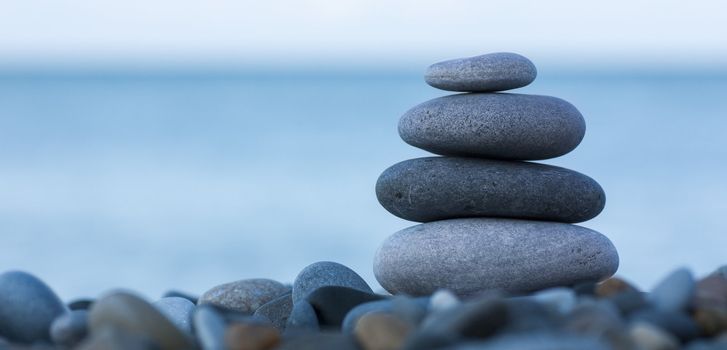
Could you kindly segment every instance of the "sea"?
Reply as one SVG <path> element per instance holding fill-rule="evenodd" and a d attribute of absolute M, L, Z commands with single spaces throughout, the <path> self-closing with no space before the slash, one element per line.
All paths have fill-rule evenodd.
<path fill-rule="evenodd" d="M 415 224 L 393 216 L 378 204 L 373 188 L 381 171 L 400 161 L 429 154 L 404 143 L 397 134 L 397 119 L 408 109 L 431 98 L 450 94 L 425 85 L 420 71 L 405 69 L 317 69 L 120 70 L 0 71 L 0 271 L 24 270 L 39 276 L 65 300 L 97 296 L 115 288 L 131 289 L 153 300 L 169 289 L 199 294 L 215 285 L 240 279 L 264 277 L 290 283 L 304 266 L 317 261 L 338 261 L 357 271 L 378 290 L 371 265 L 377 248 L 388 235 Z M 612 239 L 620 254 L 619 275 L 647 290 L 674 268 L 687 267 L 700 277 L 727 262 L 727 71 L 674 69 L 655 71 L 577 67 L 541 72 L 536 82 L 515 92 L 555 96 L 573 103 L 586 118 L 587 133 L 579 148 L 560 158 L 543 161 L 585 173 L 599 182 L 607 194 L 607 206 L 600 216 L 580 225 L 597 230 Z"/>

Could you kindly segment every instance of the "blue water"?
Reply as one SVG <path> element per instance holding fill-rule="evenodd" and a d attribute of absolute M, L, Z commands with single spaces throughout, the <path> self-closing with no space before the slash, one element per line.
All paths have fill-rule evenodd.
<path fill-rule="evenodd" d="M 153 297 L 172 287 L 199 294 L 213 285 L 241 278 L 268 277 L 290 282 L 302 267 L 317 260 L 335 260 L 352 267 L 375 286 L 371 264 L 377 245 L 393 232 L 412 224 L 391 215 L 378 205 L 372 188 L 381 171 L 398 161 L 427 154 L 403 143 L 395 132 L 399 115 L 416 104 L 445 93 L 426 86 L 417 72 L 383 71 L 365 72 L 244 73 L 154 73 L 0 75 L 0 270 L 21 269 L 32 271 L 53 286 L 63 298 L 94 295 L 114 287 L 127 287 Z M 586 173 L 601 183 L 607 194 L 607 207 L 599 217 L 583 224 L 610 236 L 621 254 L 620 273 L 644 288 L 653 285 L 667 270 L 686 265 L 701 275 L 726 262 L 727 224 L 724 218 L 727 208 L 727 75 L 704 73 L 635 74 L 627 72 L 543 73 L 535 83 L 520 92 L 554 95 L 574 103 L 587 119 L 588 131 L 579 149 L 561 158 L 545 161 Z"/>

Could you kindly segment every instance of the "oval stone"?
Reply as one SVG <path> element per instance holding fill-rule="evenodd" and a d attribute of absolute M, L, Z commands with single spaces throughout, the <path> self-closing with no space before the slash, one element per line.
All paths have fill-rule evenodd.
<path fill-rule="evenodd" d="M 394 215 L 407 220 L 425 222 L 454 218 L 475 217 L 497 217 L 544 220 L 572 223 L 586 221 L 598 215 L 605 206 L 605 194 L 599 184 L 588 176 L 565 168 L 535 163 L 449 157 L 428 157 L 408 160 L 396 164 L 384 171 L 376 183 L 376 194 L 381 205 Z"/>
<path fill-rule="evenodd" d="M 374 293 L 368 285 L 356 272 L 344 265 L 335 262 L 327 261 L 320 261 L 307 266 L 298 274 L 293 284 L 292 291 L 292 299 L 293 303 L 303 299 L 319 288 L 329 286 L 337 286 L 346 287 L 369 293 Z"/>
<path fill-rule="evenodd" d="M 385 289 L 393 294 L 405 294 L 417 296 L 429 295 L 439 289 L 446 288 L 461 296 L 468 296 L 492 289 L 497 289 L 512 293 L 524 293 L 557 286 L 569 286 L 588 281 L 599 281 L 614 275 L 619 263 L 617 251 L 609 239 L 595 231 L 580 226 L 551 222 L 507 219 L 478 218 L 438 221 L 409 227 L 390 236 L 377 251 L 374 263 L 374 271 L 376 278 Z"/>
<path fill-rule="evenodd" d="M 499 93 L 476 93 L 451 95 L 433 99 L 413 107 L 400 118 L 398 129 L 401 138 L 410 145 L 441 155 L 457 155 L 488 158 L 518 160 L 540 160 L 561 156 L 575 149 L 584 137 L 586 127 L 583 117 L 573 105 L 561 99 L 548 96 Z"/>
<path fill-rule="evenodd" d="M 531 83 L 537 76 L 537 69 L 530 60 L 519 54 L 504 52 L 499 52 L 464 58 L 453 59 L 437 63 L 430 66 L 425 73 L 425 81 L 431 86 L 442 90 L 468 92 L 487 92 L 508 90 L 525 86 Z"/>
<path fill-rule="evenodd" d="M 8 271 L 0 275 L 0 336 L 5 337 L 9 340 L 20 343 L 30 343 L 38 341 L 51 341 L 49 329 L 54 319 L 69 311 L 59 298 L 43 281 L 28 273 L 20 271 Z"/>
<path fill-rule="evenodd" d="M 268 302 L 280 296 L 289 292 L 290 288 L 277 281 L 261 278 L 255 278 L 236 281 L 216 286 L 204 293 L 198 300 L 198 305 L 209 304 L 227 309 L 249 314 L 252 314 L 258 308 Z"/>

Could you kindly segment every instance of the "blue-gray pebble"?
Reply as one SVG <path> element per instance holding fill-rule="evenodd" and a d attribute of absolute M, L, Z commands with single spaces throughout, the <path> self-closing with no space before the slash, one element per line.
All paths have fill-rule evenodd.
<path fill-rule="evenodd" d="M 376 194 L 381 205 L 394 215 L 407 220 L 422 222 L 468 217 L 499 217 L 555 221 L 572 223 L 586 221 L 598 215 L 605 206 L 605 193 L 598 183 L 586 175 L 565 168 L 535 163 L 452 157 L 427 157 L 403 161 L 390 167 L 381 174 L 376 185 Z"/>
<path fill-rule="evenodd" d="M 196 306 L 190 300 L 182 297 L 164 297 L 154 302 L 153 305 L 159 311 L 171 322 L 180 329 L 190 334 L 192 333 L 192 315 Z"/>
<path fill-rule="evenodd" d="M 292 292 L 292 299 L 293 303 L 303 299 L 309 294 L 320 287 L 329 286 L 338 286 L 347 287 L 370 293 L 374 293 L 368 285 L 356 272 L 341 264 L 328 261 L 323 261 L 314 263 L 304 268 L 298 275 L 293 283 Z"/>
<path fill-rule="evenodd" d="M 581 114 L 573 105 L 559 98 L 547 96 L 500 93 L 476 93 L 451 95 L 433 99 L 413 107 L 400 118 L 398 129 L 401 138 L 410 145 L 438 154 L 516 160 L 540 160 L 561 156 L 575 149 L 584 137 L 586 128 L 585 122 Z"/>
<path fill-rule="evenodd" d="M 691 301 L 695 291 L 696 283 L 692 274 L 687 268 L 681 268 L 672 272 L 655 286 L 649 295 L 649 300 L 659 309 L 663 311 L 685 311 Z"/>
<path fill-rule="evenodd" d="M 312 305 L 305 300 L 301 300 L 296 302 L 295 302 L 292 309 L 286 324 L 286 332 L 305 331 L 320 331 L 320 326 L 316 312 Z"/>
<path fill-rule="evenodd" d="M 390 236 L 377 251 L 374 262 L 374 273 L 380 284 L 391 294 L 428 295 L 443 287 L 460 296 L 468 296 L 492 289 L 515 293 L 524 293 L 551 287 L 573 285 L 580 282 L 602 280 L 614 274 L 619 262 L 617 251 L 609 239 L 595 231 L 579 226 L 553 222 L 488 218 L 469 218 L 437 221 L 406 228 Z"/>
<path fill-rule="evenodd" d="M 518 88 L 528 85 L 536 78 L 537 72 L 536 68 L 530 60 L 519 54 L 504 52 L 499 52 L 464 58 L 453 59 L 437 63 L 430 66 L 425 73 L 425 81 L 433 87 L 444 90 L 466 92 L 483 92 L 500 91 Z"/>
<path fill-rule="evenodd" d="M 10 271 L 0 274 L 0 335 L 12 341 L 22 343 L 29 343 L 37 341 L 51 341 L 49 329 L 55 318 L 69 311 L 54 292 L 43 282 L 33 275 L 20 271 Z"/>
<path fill-rule="evenodd" d="M 86 337 L 88 330 L 88 310 L 74 310 L 68 313 L 65 313 L 55 319 L 51 325 L 50 331 L 52 340 L 55 344 L 67 347 L 72 347 L 78 344 Z"/>

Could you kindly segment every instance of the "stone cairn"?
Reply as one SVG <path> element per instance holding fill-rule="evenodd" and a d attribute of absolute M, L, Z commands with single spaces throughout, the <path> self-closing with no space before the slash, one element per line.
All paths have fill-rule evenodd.
<path fill-rule="evenodd" d="M 618 254 L 612 243 L 598 232 L 571 224 L 593 219 L 605 206 L 605 194 L 597 182 L 583 174 L 564 168 L 526 161 L 554 158 L 574 150 L 585 135 L 585 122 L 578 110 L 568 102 L 556 97 L 495 92 L 527 86 L 536 78 L 536 68 L 527 58 L 513 53 L 493 53 L 474 57 L 450 60 L 431 65 L 424 76 L 428 84 L 439 89 L 464 93 L 435 98 L 412 108 L 401 117 L 398 128 L 401 138 L 408 144 L 442 156 L 411 159 L 394 165 L 383 172 L 376 185 L 376 194 L 382 206 L 397 217 L 423 223 L 397 232 L 386 240 L 375 255 L 374 270 L 376 278 L 385 289 L 394 294 L 429 295 L 439 289 L 448 289 L 461 296 L 470 296 L 493 288 L 517 294 L 558 286 L 571 286 L 579 283 L 600 281 L 614 274 L 618 266 Z"/>

